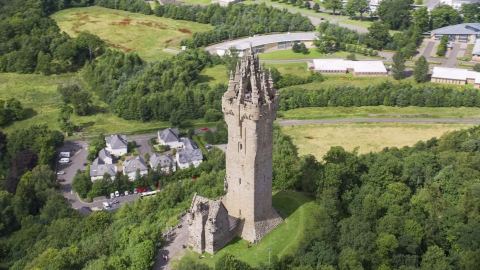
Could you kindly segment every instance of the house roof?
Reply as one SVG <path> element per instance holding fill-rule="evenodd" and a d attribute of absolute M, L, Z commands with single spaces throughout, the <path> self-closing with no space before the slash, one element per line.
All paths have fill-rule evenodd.
<path fill-rule="evenodd" d="M 188 138 L 181 138 L 180 140 L 184 145 L 184 149 L 178 150 L 177 153 L 177 162 L 182 163 L 188 163 L 196 161 L 200 161 L 203 160 L 203 156 L 201 150 L 197 146 L 194 141 Z"/>
<path fill-rule="evenodd" d="M 477 39 L 475 43 L 472 51 L 472 55 L 480 55 L 480 39 Z"/>
<path fill-rule="evenodd" d="M 438 67 L 434 67 L 433 70 L 431 78 L 449 79 L 460 80 L 466 80 L 467 78 L 467 70 L 463 69 L 452 68 Z"/>
<path fill-rule="evenodd" d="M 106 143 L 110 144 L 111 149 L 120 149 L 127 148 L 127 143 L 126 136 L 124 135 L 120 135 L 116 134 L 114 135 L 109 136 L 111 137 L 106 137 Z"/>
<path fill-rule="evenodd" d="M 115 176 L 116 170 L 116 166 L 113 164 L 105 164 L 102 159 L 96 158 L 90 167 L 90 176 L 93 177 L 103 176 L 106 172 L 107 173 L 111 176 Z"/>
<path fill-rule="evenodd" d="M 178 135 L 179 133 L 178 128 L 170 129 L 172 128 L 166 128 L 168 129 L 158 131 L 158 135 L 161 140 L 167 143 L 168 142 L 178 142 Z"/>
<path fill-rule="evenodd" d="M 480 34 L 480 23 L 462 23 L 464 24 L 460 24 L 448 26 L 436 29 L 429 32 L 425 32 L 425 34 L 430 34 L 430 33 L 438 35 L 447 35 L 452 34 L 450 35 L 473 34 Z"/>
<path fill-rule="evenodd" d="M 99 158 L 103 160 L 105 160 L 105 158 L 109 158 L 112 159 L 112 157 L 110 153 L 111 152 L 106 151 L 106 149 L 104 148 L 102 149 L 101 149 L 98 155 Z"/>
<path fill-rule="evenodd" d="M 150 158 L 149 160 L 150 164 L 151 167 L 155 169 L 156 168 L 160 165 L 162 167 L 168 167 L 171 162 L 173 166 L 174 165 L 174 161 L 173 157 L 169 154 L 161 155 L 154 153 Z"/>
<path fill-rule="evenodd" d="M 339 70 L 344 71 L 348 69 L 352 69 L 356 72 L 387 72 L 387 71 L 382 61 L 352 61 L 340 59 L 313 59 L 315 70 Z"/>
<path fill-rule="evenodd" d="M 137 169 L 140 169 L 140 171 L 148 170 L 148 168 L 146 164 L 143 159 L 137 156 L 138 157 L 134 158 L 124 161 L 122 167 L 123 167 L 123 171 L 127 173 L 136 172 Z"/>
<path fill-rule="evenodd" d="M 233 47 L 239 50 L 243 50 L 247 49 L 251 46 L 254 47 L 267 44 L 280 42 L 295 41 L 311 41 L 317 39 L 316 32 L 305 32 L 301 33 L 296 33 L 278 34 L 258 36 L 241 39 L 226 43 L 220 46 L 216 47 L 217 50 L 227 50 Z"/>

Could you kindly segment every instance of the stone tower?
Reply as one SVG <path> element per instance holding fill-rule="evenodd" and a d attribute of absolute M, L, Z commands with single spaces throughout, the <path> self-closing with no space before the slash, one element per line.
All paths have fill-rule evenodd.
<path fill-rule="evenodd" d="M 240 219 L 239 228 L 237 232 L 239 236 L 251 242 L 260 240 L 283 221 L 272 206 L 272 161 L 273 139 L 273 123 L 276 118 L 276 113 L 279 106 L 279 94 L 273 87 L 272 77 L 266 72 L 265 68 L 260 68 L 258 56 L 250 50 L 243 58 L 235 73 L 231 73 L 227 92 L 222 96 L 222 108 L 228 128 L 228 144 L 226 152 L 226 171 L 225 188 L 227 192 L 227 198 L 223 201 L 228 211 L 228 215 Z"/>

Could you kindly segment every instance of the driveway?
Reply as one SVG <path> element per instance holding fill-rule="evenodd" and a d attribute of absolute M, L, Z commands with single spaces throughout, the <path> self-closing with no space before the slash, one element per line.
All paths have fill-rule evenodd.
<path fill-rule="evenodd" d="M 431 55 L 433 50 L 436 43 L 435 41 L 428 41 L 426 44 L 425 48 L 422 55 L 426 58 L 430 58 Z"/>
<path fill-rule="evenodd" d="M 453 46 L 452 50 L 450 52 L 449 51 L 448 58 L 445 63 L 445 67 L 453 68 L 457 66 L 458 61 L 456 58 L 458 53 L 460 49 L 461 44 L 457 43 L 454 43 Z"/>
<path fill-rule="evenodd" d="M 180 220 L 181 228 L 177 228 L 173 230 L 174 236 L 168 238 L 168 243 L 163 248 L 158 251 L 153 268 L 155 270 L 165 270 L 170 269 L 170 259 L 174 257 L 177 253 L 183 249 L 183 245 L 188 245 L 188 228 L 186 220 L 186 216 L 183 216 Z M 168 254 L 169 260 L 165 261 L 162 257 Z"/>

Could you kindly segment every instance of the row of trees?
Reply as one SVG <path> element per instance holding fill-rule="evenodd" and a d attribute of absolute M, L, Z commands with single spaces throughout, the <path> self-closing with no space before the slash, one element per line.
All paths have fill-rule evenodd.
<path fill-rule="evenodd" d="M 477 89 L 459 90 L 453 87 L 447 86 L 436 87 L 430 86 L 419 86 L 415 87 L 408 84 L 394 84 L 388 81 L 375 85 L 371 85 L 363 88 L 352 86 L 348 86 L 324 88 L 316 90 L 310 90 L 299 88 L 290 88 L 280 90 L 282 98 L 280 101 L 280 110 L 286 110 L 305 107 L 316 107 L 339 106 L 347 107 L 356 106 L 376 106 L 380 105 L 405 107 L 409 106 L 430 107 L 480 107 L 480 93 Z"/>

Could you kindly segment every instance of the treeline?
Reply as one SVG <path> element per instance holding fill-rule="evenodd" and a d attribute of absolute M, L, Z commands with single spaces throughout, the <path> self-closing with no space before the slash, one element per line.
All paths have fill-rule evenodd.
<path fill-rule="evenodd" d="M 221 112 L 221 97 L 226 89 L 225 85 L 221 84 L 211 87 L 206 84 L 198 83 L 198 76 L 201 70 L 223 62 L 218 55 L 212 56 L 207 52 L 201 49 L 194 49 L 185 51 L 169 59 L 151 63 L 145 63 L 135 54 L 128 54 L 111 50 L 107 51 L 101 59 L 86 66 L 83 76 L 91 90 L 95 91 L 103 101 L 109 104 L 112 112 L 125 119 L 131 119 L 145 121 L 155 120 L 160 121 L 170 121 L 173 126 L 177 126 L 185 119 L 201 119 L 210 108 Z"/>
<path fill-rule="evenodd" d="M 38 0 L 28 1 L 24 0 L 14 1 L 3 0 L 0 4 L 0 72 L 35 73 L 49 74 L 70 71 L 83 66 L 86 60 L 92 57 L 92 50 L 95 46 L 94 56 L 100 55 L 102 51 L 98 49 L 103 44 L 96 36 L 82 32 L 74 40 L 65 33 L 61 33 L 57 23 L 48 16 L 57 11 L 68 8 L 86 6 L 93 4 L 93 0 L 60 0 L 44 1 Z"/>
<path fill-rule="evenodd" d="M 142 0 L 120 1 L 99 0 L 95 3 L 100 6 L 113 9 L 117 9 L 149 15 L 153 13 L 157 16 L 179 20 L 183 20 L 208 24 L 216 27 L 212 30 L 194 33 L 192 38 L 185 39 L 181 41 L 181 45 L 190 48 L 194 48 L 201 47 L 231 39 L 260 34 L 275 32 L 300 31 L 312 31 L 315 29 L 308 18 L 303 16 L 299 13 L 292 14 L 286 9 L 281 10 L 267 5 L 263 3 L 259 5 L 230 5 L 224 8 L 218 4 L 212 4 L 201 7 L 197 5 L 176 5 L 172 4 L 162 5 L 157 4 L 153 10 L 149 4 Z"/>
<path fill-rule="evenodd" d="M 103 211 L 95 212 L 86 217 L 72 208 L 70 203 L 58 192 L 55 173 L 46 166 L 38 166 L 23 175 L 15 195 L 0 190 L 0 269 L 151 269 L 158 251 L 157 243 L 167 244 L 161 240 L 166 226 L 174 226 L 178 224 L 177 218 L 189 207 L 194 192 L 210 198 L 217 198 L 223 195 L 223 180 L 225 176 L 225 154 L 220 149 L 212 149 L 207 155 L 208 159 L 195 169 L 186 169 L 169 176 L 151 171 L 149 175 L 132 182 L 120 173 L 115 176 L 96 181 L 93 185 L 103 192 L 112 192 L 116 190 L 128 190 L 138 186 L 154 186 L 159 183 L 163 189 L 154 197 L 140 199 L 124 204 L 117 210 L 111 212 Z M 84 176 L 80 173 L 75 178 Z M 197 181 L 191 181 L 193 176 Z"/>
<path fill-rule="evenodd" d="M 24 114 L 24 110 L 22 105 L 20 101 L 14 98 L 10 98 L 6 100 L 0 98 L 0 126 L 4 125 L 12 121 L 19 120 L 23 118 Z"/>
<path fill-rule="evenodd" d="M 467 130 L 448 132 L 438 138 L 418 142 L 411 147 L 388 147 L 377 153 L 358 154 L 358 149 L 349 152 L 338 146 L 331 147 L 320 162 L 310 155 L 298 158 L 289 138 L 276 127 L 274 149 L 274 187 L 278 189 L 298 189 L 312 192 L 316 198 L 316 207 L 305 228 L 297 250 L 292 253 L 278 258 L 274 255 L 270 266 L 263 264 L 253 267 L 236 259 L 234 253 L 215 265 L 215 270 L 229 269 L 227 265 L 235 265 L 237 270 L 264 269 L 320 269 L 324 270 L 345 269 L 455 269 L 476 270 L 480 264 L 480 246 L 477 240 L 480 233 L 480 199 L 478 195 L 480 188 L 480 167 L 477 161 L 480 149 L 480 127 L 475 127 Z M 207 270 L 211 268 L 197 260 L 189 260 L 188 264 L 182 263 L 182 270 L 197 269 Z"/>
<path fill-rule="evenodd" d="M 335 88 L 323 88 L 316 90 L 310 90 L 299 88 L 281 89 L 280 110 L 287 110 L 306 107 L 335 107 L 340 106 L 344 107 L 373 106 L 380 106 L 378 105 L 405 107 L 409 106 L 428 107 L 480 107 L 480 92 L 476 89 L 466 89 L 461 91 L 449 86 L 419 86 L 415 87 L 408 84 L 395 84 L 386 81 L 376 85 L 371 85 L 363 88 L 352 86 L 343 86 Z"/>

